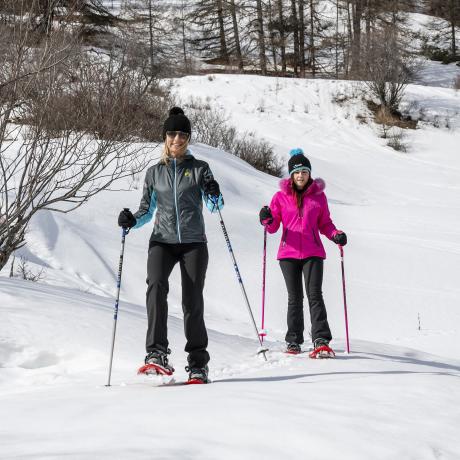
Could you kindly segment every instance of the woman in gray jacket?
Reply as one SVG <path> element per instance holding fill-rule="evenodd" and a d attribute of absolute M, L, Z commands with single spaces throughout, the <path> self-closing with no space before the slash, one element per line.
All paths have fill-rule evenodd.
<path fill-rule="evenodd" d="M 218 184 L 214 179 L 208 164 L 192 156 L 188 147 L 191 134 L 190 122 L 181 108 L 173 107 L 164 123 L 163 130 L 164 147 L 161 160 L 147 170 L 139 210 L 133 214 L 128 209 L 121 212 L 117 223 L 124 228 L 138 228 L 150 221 L 156 210 L 153 231 L 150 238 L 147 267 L 147 308 L 148 324 L 144 372 L 171 375 L 174 370 L 168 363 L 169 353 L 167 331 L 169 277 L 176 263 L 180 263 L 182 286 L 182 304 L 184 316 L 184 326 L 187 343 L 185 349 L 188 354 L 189 383 L 207 383 L 209 354 L 207 350 L 208 338 L 203 316 L 204 312 L 203 290 L 208 261 L 207 242 L 202 211 L 204 202 L 211 212 L 223 208 L 223 200 Z"/>

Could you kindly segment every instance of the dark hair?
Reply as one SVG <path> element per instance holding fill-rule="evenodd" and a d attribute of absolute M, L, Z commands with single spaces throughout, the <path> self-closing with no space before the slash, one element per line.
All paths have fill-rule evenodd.
<path fill-rule="evenodd" d="M 291 185 L 294 197 L 295 197 L 298 209 L 302 207 L 303 200 L 305 193 L 310 186 L 313 182 L 313 180 L 310 176 L 305 187 L 301 190 L 298 189 L 293 179 L 290 179 L 291 183 Z"/>

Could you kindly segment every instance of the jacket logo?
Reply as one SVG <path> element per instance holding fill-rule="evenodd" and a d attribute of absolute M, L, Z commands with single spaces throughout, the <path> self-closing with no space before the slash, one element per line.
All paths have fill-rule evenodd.
<path fill-rule="evenodd" d="M 186 177 L 189 177 L 191 175 L 191 171 L 188 169 L 186 169 L 184 173 L 185 178 Z"/>

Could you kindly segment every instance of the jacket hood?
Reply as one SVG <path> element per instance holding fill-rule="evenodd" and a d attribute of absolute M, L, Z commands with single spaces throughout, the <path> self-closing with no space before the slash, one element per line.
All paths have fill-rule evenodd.
<path fill-rule="evenodd" d="M 320 178 L 315 178 L 313 182 L 308 188 L 306 192 L 307 195 L 316 195 L 322 193 L 324 190 L 326 185 L 324 180 Z M 292 182 L 292 178 L 286 178 L 279 181 L 280 190 L 287 195 L 293 195 Z"/>

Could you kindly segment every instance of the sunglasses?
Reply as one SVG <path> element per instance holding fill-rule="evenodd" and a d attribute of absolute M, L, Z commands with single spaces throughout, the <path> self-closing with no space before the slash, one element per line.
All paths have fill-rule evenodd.
<path fill-rule="evenodd" d="M 189 138 L 189 134 L 181 131 L 167 131 L 166 134 L 169 138 L 174 138 L 177 136 L 178 136 L 180 140 L 185 140 Z"/>

